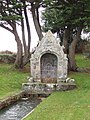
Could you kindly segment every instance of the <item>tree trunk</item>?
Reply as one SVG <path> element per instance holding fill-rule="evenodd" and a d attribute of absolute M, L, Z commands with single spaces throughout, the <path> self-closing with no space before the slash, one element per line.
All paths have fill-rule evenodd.
<path fill-rule="evenodd" d="M 73 71 L 76 71 L 77 68 L 75 58 L 75 49 L 76 45 L 75 46 L 76 43 L 74 42 L 77 42 L 73 40 L 73 41 L 70 46 L 69 49 L 69 69 Z M 75 43 L 75 44 L 74 44 L 74 43 Z"/>
<path fill-rule="evenodd" d="M 26 22 L 27 31 L 28 37 L 28 47 L 27 45 L 25 49 L 26 53 L 24 55 L 23 64 L 26 65 L 27 63 L 28 61 L 29 63 L 30 55 L 30 51 L 31 37 L 30 26 L 28 18 L 26 6 L 24 8 L 24 14 Z M 25 1 L 23 1 L 23 4 L 26 5 Z"/>
<path fill-rule="evenodd" d="M 16 59 L 14 64 L 15 66 L 15 68 L 20 69 L 18 68 L 22 69 L 23 67 L 23 55 L 22 44 L 17 32 L 15 28 L 14 31 L 15 39 L 17 43 L 17 54 Z"/>
<path fill-rule="evenodd" d="M 64 51 L 67 55 L 68 51 L 68 44 L 70 36 L 70 30 L 68 26 L 67 28 L 65 28 L 63 39 L 63 44 L 65 48 Z"/>
<path fill-rule="evenodd" d="M 38 34 L 39 39 L 40 41 L 43 37 L 43 36 L 40 26 L 38 19 L 37 15 L 38 17 L 38 15 L 33 3 L 31 5 L 31 9 L 33 20 L 37 34 Z"/>
<path fill-rule="evenodd" d="M 23 69 L 24 65 L 23 64 L 23 55 L 22 57 L 23 53 L 22 50 L 22 46 L 21 42 L 17 42 L 17 54 L 16 59 L 14 64 L 15 66 L 15 68 L 19 69 Z"/>
<path fill-rule="evenodd" d="M 81 31 L 82 31 L 82 27 L 79 27 L 79 28 L 75 37 L 74 37 L 72 42 L 70 46 L 69 47 L 69 69 L 73 71 L 77 71 L 77 67 L 75 57 L 75 50 L 77 43 L 80 39 Z"/>
<path fill-rule="evenodd" d="M 15 38 L 15 40 L 17 44 L 17 55 L 16 55 L 16 59 L 14 64 L 15 65 L 15 68 L 19 69 L 19 68 L 22 69 L 23 68 L 23 51 L 22 51 L 22 44 L 20 38 L 19 37 L 16 29 L 16 23 L 14 22 L 13 23 L 9 22 L 10 23 L 11 28 L 5 26 L 4 25 L 0 25 L 2 27 L 10 32 L 14 35 Z M 12 28 L 12 29 L 11 28 Z"/>

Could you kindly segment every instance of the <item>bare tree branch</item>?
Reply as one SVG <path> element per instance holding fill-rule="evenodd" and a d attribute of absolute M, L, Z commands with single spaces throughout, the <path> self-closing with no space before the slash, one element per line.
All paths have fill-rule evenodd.
<path fill-rule="evenodd" d="M 13 33 L 13 29 L 12 31 L 9 27 L 7 27 L 2 24 L 0 24 L 0 28 L 1 27 L 7 30 L 12 33 Z"/>

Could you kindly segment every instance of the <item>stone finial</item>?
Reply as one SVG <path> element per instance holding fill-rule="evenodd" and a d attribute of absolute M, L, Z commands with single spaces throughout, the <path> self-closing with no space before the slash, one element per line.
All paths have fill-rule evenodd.
<path fill-rule="evenodd" d="M 45 36 L 50 37 L 54 35 L 52 33 L 51 30 L 48 30 L 48 31 Z"/>

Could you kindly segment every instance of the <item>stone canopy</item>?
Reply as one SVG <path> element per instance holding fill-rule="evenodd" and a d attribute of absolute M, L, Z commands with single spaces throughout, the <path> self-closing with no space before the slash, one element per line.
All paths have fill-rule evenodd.
<path fill-rule="evenodd" d="M 30 63 L 31 61 L 31 75 L 33 78 L 35 82 L 50 83 L 59 83 L 61 81 L 66 79 L 67 77 L 67 70 L 68 60 L 66 54 L 64 54 L 63 48 L 65 47 L 61 46 L 60 45 L 60 40 L 54 37 L 54 36 L 50 30 L 46 33 L 46 34 L 38 44 L 36 48 L 34 53 L 31 56 Z"/>

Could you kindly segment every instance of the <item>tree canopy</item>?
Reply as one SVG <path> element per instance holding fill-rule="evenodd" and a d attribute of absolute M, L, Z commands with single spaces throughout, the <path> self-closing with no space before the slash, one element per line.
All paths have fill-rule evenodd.
<path fill-rule="evenodd" d="M 75 52 L 76 46 L 78 41 L 81 40 L 80 37 L 82 29 L 86 29 L 89 30 L 90 26 L 90 1 L 88 0 L 49 0 L 45 0 L 45 11 L 43 12 L 42 19 L 44 23 L 43 28 L 44 31 L 47 31 L 49 28 L 53 33 L 57 32 L 57 34 L 60 38 L 62 43 L 65 47 L 65 52 L 68 53 L 69 63 L 70 63 L 69 65 L 71 70 L 76 70 L 77 68 L 75 60 Z"/>
<path fill-rule="evenodd" d="M 57 30 L 58 32 L 58 29 L 68 26 L 72 27 L 73 28 L 83 25 L 83 27 L 87 27 L 86 26 L 90 27 L 90 1 L 88 0 L 49 0 L 51 1 L 45 0 L 46 6 L 45 13 L 44 11 L 42 19 L 44 20 L 44 29 L 45 31 L 49 29 L 50 29 L 56 32 Z"/>

